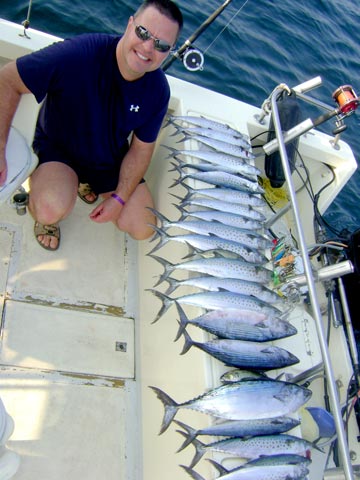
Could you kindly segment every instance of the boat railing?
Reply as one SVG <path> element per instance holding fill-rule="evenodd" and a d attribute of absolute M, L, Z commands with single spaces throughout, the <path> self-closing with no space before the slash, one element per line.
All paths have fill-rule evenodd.
<path fill-rule="evenodd" d="M 303 262 L 304 270 L 309 296 L 317 331 L 329 392 L 330 403 L 336 427 L 339 451 L 342 462 L 342 467 L 346 480 L 354 480 L 354 475 L 345 433 L 339 400 L 336 388 L 336 384 L 333 369 L 325 335 L 320 308 L 316 293 L 314 275 L 307 249 L 304 232 L 301 221 L 300 213 L 288 157 L 285 144 L 292 139 L 299 135 L 303 127 L 297 129 L 297 135 L 294 137 L 288 135 L 286 141 L 281 125 L 277 102 L 278 97 L 286 87 L 285 85 L 279 85 L 272 93 L 270 99 L 271 113 L 274 125 L 275 133 L 275 140 L 266 144 L 263 148 L 267 154 L 278 149 L 280 156 L 285 178 L 287 184 L 290 202 L 298 235 L 298 243 L 300 252 Z M 329 111 L 325 116 L 329 118 L 334 115 L 333 111 Z M 272 147 L 269 148 L 269 143 L 272 143 Z"/>

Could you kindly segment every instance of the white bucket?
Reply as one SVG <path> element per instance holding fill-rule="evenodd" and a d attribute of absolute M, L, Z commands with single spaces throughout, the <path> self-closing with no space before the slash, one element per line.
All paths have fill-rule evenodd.
<path fill-rule="evenodd" d="M 6 147 L 6 155 L 8 170 L 6 184 L 0 187 L 0 204 L 8 200 L 10 197 L 18 188 L 30 175 L 36 166 L 38 161 L 37 156 L 33 153 L 22 134 L 15 127 L 11 127 L 8 140 Z"/>

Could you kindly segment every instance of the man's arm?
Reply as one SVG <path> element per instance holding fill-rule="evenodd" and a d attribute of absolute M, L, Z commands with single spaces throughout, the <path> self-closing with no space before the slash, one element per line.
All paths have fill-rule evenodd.
<path fill-rule="evenodd" d="M 122 162 L 120 170 L 119 181 L 115 193 L 127 202 L 145 174 L 150 163 L 155 146 L 155 142 L 149 143 L 143 142 L 133 135 L 130 147 Z M 91 219 L 100 223 L 110 221 L 114 221 L 119 217 L 122 207 L 120 203 L 110 197 L 97 206 L 90 215 Z"/>
<path fill-rule="evenodd" d="M 0 71 L 0 186 L 6 182 L 7 168 L 5 153 L 6 145 L 11 124 L 17 108 L 20 101 L 21 95 L 30 92 L 22 81 L 17 69 L 15 60 L 4 66 Z"/>

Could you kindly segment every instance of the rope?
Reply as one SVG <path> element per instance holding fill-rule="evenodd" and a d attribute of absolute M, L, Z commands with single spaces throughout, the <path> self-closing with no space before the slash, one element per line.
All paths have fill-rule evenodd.
<path fill-rule="evenodd" d="M 22 35 L 20 36 L 23 36 L 27 38 L 30 38 L 27 34 L 26 30 L 29 28 L 30 24 L 30 17 L 32 5 L 32 0 L 29 0 L 29 3 L 27 15 L 26 19 L 22 22 L 22 24 L 24 27 L 24 31 Z"/>
<path fill-rule="evenodd" d="M 240 12 L 246 5 L 249 1 L 250 0 L 245 0 L 245 1 L 243 4 L 237 11 L 230 19 L 228 22 L 214 39 L 210 44 L 204 51 L 204 54 L 210 49 L 217 40 L 229 26 L 236 17 Z"/>

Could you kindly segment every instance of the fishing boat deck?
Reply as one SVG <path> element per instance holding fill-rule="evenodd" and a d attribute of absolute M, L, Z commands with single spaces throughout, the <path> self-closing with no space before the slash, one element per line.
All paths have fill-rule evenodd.
<path fill-rule="evenodd" d="M 158 386 L 179 403 L 193 398 L 219 383 L 219 377 L 226 370 L 222 364 L 195 348 L 181 356 L 182 340 L 173 343 L 179 326 L 174 306 L 156 323 L 152 324 L 162 304 L 151 292 L 163 268 L 147 254 L 154 245 L 148 241 L 135 242 L 109 224 L 95 224 L 87 218 L 92 208 L 78 199 L 74 211 L 61 225 L 61 248 L 55 252 L 48 252 L 38 246 L 33 235 L 33 221 L 30 215 L 18 216 L 12 204 L 6 203 L 0 206 L 1 287 L 2 331 L 0 390 L 6 409 L 15 420 L 15 431 L 7 445 L 22 457 L 16 480 L 49 479 L 136 479 L 189 478 L 178 464 L 190 465 L 194 452 L 191 446 L 176 454 L 182 442 L 175 423 L 159 437 L 164 408 L 148 386 Z M 230 125 L 251 137 L 267 130 L 267 125 L 260 125 L 255 118 L 260 110 L 224 96 L 169 77 L 172 91 L 169 113 L 176 115 L 201 115 Z M 343 143 L 340 152 L 333 149 L 325 136 L 321 142 L 321 156 L 314 133 L 310 132 L 301 142 L 300 149 L 310 171 L 316 191 L 329 181 L 329 172 L 325 164 L 336 165 L 336 188 L 321 197 L 319 207 L 322 212 L 350 177 L 356 166 L 355 160 L 349 165 L 349 148 Z M 186 191 L 181 185 L 168 189 L 178 175 L 170 170 L 168 151 L 163 145 L 180 148 L 170 124 L 161 130 L 153 160 L 146 177 L 158 210 L 169 219 L 179 219 L 179 212 L 173 204 L 177 200 L 168 193 L 183 196 Z M 277 343 L 300 356 L 300 363 L 283 371 L 272 371 L 271 376 L 282 374 L 290 378 L 321 363 L 316 328 L 310 313 L 300 304 L 288 318 L 297 327 L 300 334 Z M 347 355 L 342 331 L 340 328 L 331 339 L 337 347 L 334 362 L 341 401 L 346 401 L 346 388 L 352 372 L 342 369 L 343 358 Z M 22 103 L 14 123 L 30 144 L 37 108 L 28 97 Z M 210 418 L 194 411 L 179 411 L 176 418 L 197 429 L 211 422 Z M 187 246 L 169 243 L 158 253 L 175 264 L 188 253 Z M 0 57 L 14 58 L 28 49 L 27 40 L 16 38 L 17 48 L 0 43 Z M 314 452 L 311 478 L 316 480 L 326 458 Z M 195 469 L 206 478 L 214 477 L 208 462 L 200 462 Z M 305 214 L 305 230 L 308 242 L 312 243 L 312 217 Z M 188 327 L 193 340 L 203 341 L 208 337 L 198 329 Z M 305 192 L 300 192 L 302 211 L 312 211 Z M 293 229 L 290 213 L 285 215 L 287 228 Z M 186 310 L 189 315 L 197 315 L 201 311 L 193 307 Z M 2 28 L 11 29 L 5 34 L 12 40 L 12 27 L 5 23 Z M 42 37 L 37 46 L 51 41 L 50 37 Z M 181 293 L 194 292 L 191 288 L 181 287 Z M 324 399 L 315 397 L 313 401 L 318 406 Z M 263 158 L 257 158 L 258 167 L 263 167 Z M 351 438 L 356 439 L 356 432 L 351 430 Z"/>

